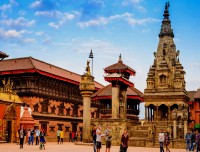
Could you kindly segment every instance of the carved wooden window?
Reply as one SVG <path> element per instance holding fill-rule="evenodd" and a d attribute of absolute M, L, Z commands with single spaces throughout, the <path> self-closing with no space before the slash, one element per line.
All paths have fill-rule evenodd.
<path fill-rule="evenodd" d="M 70 128 L 71 127 L 66 126 L 68 127 L 65 127 L 65 132 L 69 132 Z"/>
<path fill-rule="evenodd" d="M 42 105 L 42 113 L 48 113 L 49 100 L 45 100 L 41 103 Z"/>
<path fill-rule="evenodd" d="M 78 116 L 78 105 L 74 105 L 73 110 L 73 116 L 76 117 Z"/>
<path fill-rule="evenodd" d="M 55 114 L 56 106 L 55 108 L 55 104 L 52 108 L 51 106 L 51 114 Z"/>
<path fill-rule="evenodd" d="M 54 131 L 55 127 L 56 126 L 50 126 L 50 132 L 55 132 L 55 129 Z"/>
<path fill-rule="evenodd" d="M 95 112 L 91 112 L 91 118 L 94 118 Z"/>
<path fill-rule="evenodd" d="M 70 116 L 70 111 L 71 111 L 70 107 L 66 109 L 66 115 L 69 116 Z"/>
<path fill-rule="evenodd" d="M 34 112 L 38 112 L 39 105 L 38 104 L 38 103 L 34 105 Z"/>
<path fill-rule="evenodd" d="M 64 102 L 62 102 L 59 107 L 59 115 L 63 115 L 64 113 Z"/>

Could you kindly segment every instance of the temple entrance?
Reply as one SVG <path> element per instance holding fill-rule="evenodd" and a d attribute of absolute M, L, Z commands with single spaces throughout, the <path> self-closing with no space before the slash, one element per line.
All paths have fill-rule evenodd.
<path fill-rule="evenodd" d="M 6 139 L 7 142 L 10 143 L 12 138 L 12 121 L 7 121 L 5 133 Z"/>
<path fill-rule="evenodd" d="M 160 116 L 159 120 L 163 121 L 168 120 L 168 107 L 166 105 L 162 104 L 163 105 L 159 106 L 159 118 Z"/>

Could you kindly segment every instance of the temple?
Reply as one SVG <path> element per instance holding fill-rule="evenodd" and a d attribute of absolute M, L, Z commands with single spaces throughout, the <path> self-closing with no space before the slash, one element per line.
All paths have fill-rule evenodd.
<path fill-rule="evenodd" d="M 129 130 L 139 123 L 139 118 L 138 116 L 140 111 L 139 108 L 140 103 L 143 101 L 142 93 L 134 87 L 134 84 L 129 80 L 130 76 L 134 76 L 136 72 L 131 68 L 125 64 L 124 64 L 120 54 L 118 62 L 105 68 L 104 70 L 106 74 L 103 78 L 110 83 L 109 85 L 99 90 L 95 93 L 92 96 L 92 100 L 95 101 L 100 104 L 100 109 L 99 107 L 100 114 L 99 118 L 94 119 L 90 120 L 92 121 L 92 125 L 100 125 L 102 126 L 102 130 L 105 130 L 107 125 L 111 126 L 113 133 L 114 131 L 112 139 L 113 137 L 112 143 L 115 145 L 119 145 L 120 141 L 120 135 L 123 133 L 124 129 L 129 129 Z"/>

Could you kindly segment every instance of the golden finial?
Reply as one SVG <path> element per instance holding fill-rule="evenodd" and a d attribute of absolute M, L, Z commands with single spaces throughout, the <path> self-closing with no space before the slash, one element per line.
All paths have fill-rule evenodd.
<path fill-rule="evenodd" d="M 90 62 L 91 61 L 87 60 L 87 64 L 86 69 L 87 75 L 91 75 L 90 70 L 90 65 L 89 67 Z"/>

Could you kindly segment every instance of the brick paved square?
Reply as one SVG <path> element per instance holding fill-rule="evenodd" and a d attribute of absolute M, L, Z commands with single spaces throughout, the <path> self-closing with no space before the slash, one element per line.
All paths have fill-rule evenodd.
<path fill-rule="evenodd" d="M 25 144 L 23 149 L 20 149 L 18 144 L 12 143 L 4 143 L 0 144 L 0 151 L 3 152 L 24 152 L 22 151 L 31 152 L 43 151 L 48 152 L 93 152 L 93 147 L 88 145 L 76 145 L 72 143 L 64 143 L 63 145 L 59 145 L 55 142 L 49 142 L 45 145 L 46 147 L 46 149 L 44 150 L 40 150 L 38 145 L 29 145 Z M 128 152 L 159 152 L 159 148 L 138 147 L 129 147 L 128 150 Z M 119 147 L 117 146 L 112 146 L 111 148 L 111 152 L 119 152 Z M 171 152 L 184 152 L 187 150 L 183 149 L 170 149 Z M 101 151 L 101 152 L 105 152 L 105 145 L 103 145 Z"/>

